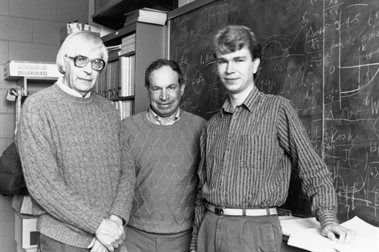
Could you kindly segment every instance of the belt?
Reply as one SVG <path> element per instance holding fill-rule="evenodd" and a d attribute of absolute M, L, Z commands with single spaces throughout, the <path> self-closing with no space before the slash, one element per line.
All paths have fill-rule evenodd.
<path fill-rule="evenodd" d="M 277 211 L 276 208 L 264 208 L 258 209 L 260 208 L 254 209 L 248 209 L 228 208 L 224 208 L 215 206 L 211 204 L 207 203 L 206 206 L 207 210 L 211 211 L 217 215 L 236 216 L 264 216 L 277 215 Z"/>

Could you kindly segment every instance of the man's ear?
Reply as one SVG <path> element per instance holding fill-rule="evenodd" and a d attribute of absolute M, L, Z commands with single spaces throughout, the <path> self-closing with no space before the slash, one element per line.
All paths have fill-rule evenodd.
<path fill-rule="evenodd" d="M 180 87 L 181 97 L 184 93 L 185 87 L 185 84 L 182 84 Z"/>
<path fill-rule="evenodd" d="M 260 58 L 255 58 L 253 61 L 253 73 L 254 75 L 257 71 L 260 63 Z"/>
<path fill-rule="evenodd" d="M 65 74 L 66 70 L 65 71 L 66 67 L 66 63 L 67 64 L 65 59 L 63 60 L 64 64 L 59 64 L 58 69 L 58 70 L 63 76 Z"/>

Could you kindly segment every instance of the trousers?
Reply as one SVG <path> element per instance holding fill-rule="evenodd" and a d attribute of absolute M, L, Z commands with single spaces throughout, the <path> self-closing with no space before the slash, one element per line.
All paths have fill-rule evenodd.
<path fill-rule="evenodd" d="M 233 216 L 217 215 L 209 211 L 207 211 L 199 230 L 197 244 L 197 252 L 251 252 L 280 252 L 282 241 L 282 232 L 280 222 L 277 215 L 265 216 Z"/>
<path fill-rule="evenodd" d="M 37 252 L 88 252 L 91 250 L 87 248 L 81 248 L 72 246 L 55 240 L 49 237 L 42 234 L 40 234 L 39 241 L 37 249 Z"/>
<path fill-rule="evenodd" d="M 158 234 L 145 232 L 141 230 L 128 226 L 126 228 L 126 240 L 125 242 L 128 252 L 188 252 L 189 250 L 191 238 L 192 229 L 190 230 L 174 234 Z"/>

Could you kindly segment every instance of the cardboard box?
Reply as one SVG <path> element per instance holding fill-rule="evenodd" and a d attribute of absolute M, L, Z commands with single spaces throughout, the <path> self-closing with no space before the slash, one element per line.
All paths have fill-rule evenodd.
<path fill-rule="evenodd" d="M 3 76 L 5 80 L 11 80 L 18 79 L 21 77 L 37 78 L 44 79 L 57 79 L 61 75 L 59 72 L 57 67 L 55 63 L 47 62 L 20 61 L 15 60 L 11 60 L 6 63 L 4 69 L 4 76 Z"/>
<path fill-rule="evenodd" d="M 18 248 L 23 249 L 27 249 L 27 250 L 36 248 L 38 244 L 39 234 L 36 227 L 37 223 L 37 218 L 24 215 L 22 215 L 15 213 L 15 240 Z"/>
<path fill-rule="evenodd" d="M 99 26 L 86 24 L 75 22 L 70 22 L 72 23 L 67 23 L 65 26 L 60 29 L 60 45 L 61 45 L 66 37 L 70 34 L 75 32 L 84 31 L 90 31 L 99 34 L 100 38 L 110 33 L 114 32 L 114 30 L 110 28 L 103 26 Z"/>
<path fill-rule="evenodd" d="M 60 40 L 61 44 L 68 35 L 76 32 L 83 31 L 88 31 L 96 33 L 100 36 L 101 34 L 101 27 L 99 26 L 90 25 L 76 22 L 69 22 L 71 23 L 66 23 L 66 25 L 60 29 Z"/>

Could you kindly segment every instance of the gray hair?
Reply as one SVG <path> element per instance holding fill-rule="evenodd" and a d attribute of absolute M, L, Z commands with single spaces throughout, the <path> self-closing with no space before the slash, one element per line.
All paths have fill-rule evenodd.
<path fill-rule="evenodd" d="M 101 39 L 99 35 L 95 33 L 87 31 L 82 31 L 74 33 L 67 36 L 63 42 L 57 54 L 56 60 L 56 64 L 60 73 L 64 74 L 65 72 L 64 68 L 65 64 L 65 56 L 69 53 L 75 51 L 79 51 L 83 48 L 92 45 L 98 46 L 102 59 L 106 62 L 108 61 L 108 53 L 107 49 Z"/>

